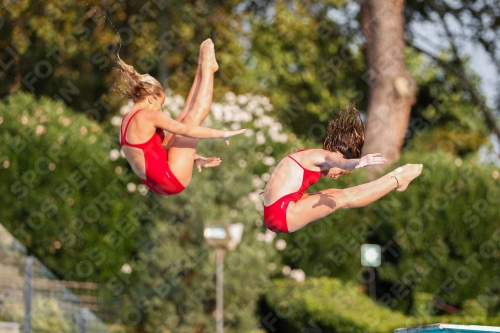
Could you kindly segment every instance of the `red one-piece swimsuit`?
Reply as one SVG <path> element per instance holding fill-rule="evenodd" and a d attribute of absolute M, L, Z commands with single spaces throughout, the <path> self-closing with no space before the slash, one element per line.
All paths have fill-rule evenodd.
<path fill-rule="evenodd" d="M 321 177 L 321 171 L 314 171 L 306 169 L 289 154 L 288 157 L 295 161 L 303 170 L 303 177 L 302 184 L 299 190 L 282 197 L 269 206 L 264 206 L 264 221 L 268 229 L 277 233 L 289 233 L 288 229 L 286 215 L 287 208 L 290 202 L 295 202 L 301 199 L 307 188 L 317 182 Z M 303 149 L 296 152 L 304 151 L 308 149 Z"/>
<path fill-rule="evenodd" d="M 127 142 L 126 137 L 127 131 L 131 121 L 142 109 L 133 114 L 127 123 L 124 131 L 122 130 L 123 124 L 123 120 L 120 129 L 120 145 L 134 147 L 142 150 L 145 158 L 145 169 L 146 179 L 139 178 L 141 182 L 154 192 L 161 195 L 170 195 L 177 194 L 183 191 L 185 188 L 177 179 L 168 166 L 168 156 L 167 151 L 163 148 L 162 143 L 165 136 L 163 129 L 158 128 L 151 138 L 146 142 L 139 144 L 134 144 Z"/>

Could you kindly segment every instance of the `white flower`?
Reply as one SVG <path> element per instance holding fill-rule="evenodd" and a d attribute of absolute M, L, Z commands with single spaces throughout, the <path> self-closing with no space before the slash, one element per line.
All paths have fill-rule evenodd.
<path fill-rule="evenodd" d="M 125 274 L 130 274 L 132 271 L 132 269 L 130 265 L 128 264 L 124 264 L 121 268 L 121 272 Z"/>
<path fill-rule="evenodd" d="M 256 143 L 259 145 L 263 145 L 266 141 L 266 139 L 263 133 L 261 132 L 257 132 L 256 135 Z"/>
<path fill-rule="evenodd" d="M 130 111 L 134 104 L 132 101 L 129 101 L 127 105 L 122 106 L 120 109 L 120 114 L 123 115 L 124 115 Z"/>
<path fill-rule="evenodd" d="M 237 130 L 241 129 L 241 124 L 239 123 L 233 123 L 231 126 L 231 130 Z"/>
<path fill-rule="evenodd" d="M 252 184 L 254 188 L 262 188 L 264 185 L 264 183 L 260 177 L 256 176 L 254 176 L 252 180 Z"/>
<path fill-rule="evenodd" d="M 110 151 L 110 159 L 113 161 L 117 160 L 119 158 L 120 154 L 120 152 L 118 150 L 114 149 Z"/>
<path fill-rule="evenodd" d="M 221 104 L 213 103 L 211 109 L 211 113 L 212 115 L 215 119 L 220 121 L 222 118 L 223 112 L 223 108 Z"/>
<path fill-rule="evenodd" d="M 306 276 L 305 277 L 305 272 L 300 269 L 296 269 L 298 270 L 291 270 L 290 273 L 290 277 L 294 279 L 299 282 L 300 282 L 304 281 Z"/>
<path fill-rule="evenodd" d="M 277 240 L 277 241 L 275 245 L 277 249 L 281 251 L 285 249 L 287 245 L 285 240 L 281 239 Z"/>
<path fill-rule="evenodd" d="M 252 203 L 253 203 L 256 210 L 260 212 L 263 212 L 263 204 L 261 200 L 261 195 L 259 195 L 259 192 L 261 191 L 258 191 L 250 193 L 248 197 Z M 257 188 L 259 188 L 258 186 Z"/>
<path fill-rule="evenodd" d="M 243 104 L 247 103 L 249 98 L 245 95 L 241 95 L 237 96 L 236 100 L 238 104 Z"/>
<path fill-rule="evenodd" d="M 273 232 L 269 230 L 266 230 L 266 235 L 265 233 L 264 241 L 267 243 L 271 243 L 274 239 L 276 237 L 276 233 Z"/>
<path fill-rule="evenodd" d="M 271 166 L 275 164 L 275 159 L 273 157 L 269 156 L 263 158 L 263 163 L 268 166 Z"/>
<path fill-rule="evenodd" d="M 127 186 L 127 190 L 132 193 L 136 191 L 137 187 L 135 183 L 128 183 Z"/>
<path fill-rule="evenodd" d="M 122 118 L 118 116 L 113 116 L 111 119 L 111 124 L 114 126 L 120 126 L 122 121 Z"/>
<path fill-rule="evenodd" d="M 254 121 L 254 126 L 258 128 L 269 127 L 271 127 L 275 123 L 274 119 L 268 116 L 266 116 L 262 115 Z"/>
<path fill-rule="evenodd" d="M 45 126 L 41 125 L 37 125 L 35 132 L 38 135 L 44 134 L 45 132 Z"/>
<path fill-rule="evenodd" d="M 148 193 L 149 190 L 148 189 L 145 185 L 141 184 L 138 186 L 138 190 L 141 195 L 144 196 Z"/>
<path fill-rule="evenodd" d="M 179 95 L 175 95 L 173 99 L 176 104 L 180 106 L 185 104 L 185 101 L 183 97 Z"/>
<path fill-rule="evenodd" d="M 235 103 L 234 102 L 236 99 L 236 95 L 232 92 L 227 92 L 225 95 L 226 102 L 227 101 L 231 103 Z"/>

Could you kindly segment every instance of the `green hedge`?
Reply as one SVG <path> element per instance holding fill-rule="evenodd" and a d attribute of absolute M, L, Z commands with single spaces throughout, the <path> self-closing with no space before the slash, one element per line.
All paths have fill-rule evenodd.
<path fill-rule="evenodd" d="M 9 97 L 5 103 L 0 103 L 0 190 L 3 195 L 0 201 L 0 222 L 62 279 L 99 282 L 109 282 L 136 250 L 136 241 L 140 239 L 140 222 L 137 212 L 140 195 L 127 192 L 127 177 L 116 172 L 125 168 L 123 159 L 115 161 L 110 160 L 110 151 L 117 148 L 116 139 L 104 132 L 98 124 L 67 108 L 62 103 L 43 98 L 37 101 L 31 94 L 19 93 Z"/>
<path fill-rule="evenodd" d="M 324 278 L 310 278 L 301 283 L 290 280 L 275 280 L 266 293 L 262 308 L 263 326 L 270 332 L 309 332 L 319 331 L 332 333 L 337 332 L 392 332 L 397 328 L 434 323 L 447 323 L 485 325 L 500 326 L 500 317 L 488 317 L 483 314 L 473 316 L 468 313 L 461 313 L 454 316 L 434 316 L 428 315 L 418 316 L 406 316 L 401 312 L 393 311 L 374 302 L 355 284 L 350 282 L 344 283 L 337 279 Z"/>

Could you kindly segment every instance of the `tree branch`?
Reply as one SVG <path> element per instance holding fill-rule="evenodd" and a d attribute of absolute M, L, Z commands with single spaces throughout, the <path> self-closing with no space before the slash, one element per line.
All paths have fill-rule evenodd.
<path fill-rule="evenodd" d="M 491 131 L 495 134 L 500 142 L 500 131 L 497 125 L 494 117 L 491 111 L 489 110 L 484 101 L 480 96 L 479 92 L 474 87 L 467 78 L 464 64 L 459 55 L 458 49 L 455 45 L 453 35 L 451 32 L 442 12 L 437 12 L 440 18 L 449 41 L 454 58 L 455 59 L 451 60 L 457 64 L 460 75 L 458 76 L 459 80 L 465 84 L 465 89 L 470 93 L 473 100 L 480 108 L 485 118 L 487 125 Z"/>
<path fill-rule="evenodd" d="M 463 72 L 461 68 L 457 69 L 449 65 L 450 64 L 429 52 L 415 45 L 411 44 L 410 46 L 416 50 L 428 56 L 452 73 L 458 78 L 461 85 L 466 91 L 468 91 L 474 103 L 478 105 L 485 119 L 485 121 L 488 127 L 489 131 L 496 135 L 500 143 L 500 131 L 496 123 L 495 119 L 493 115 L 482 99 L 477 91 Z M 463 66 L 463 62 L 459 60 L 458 64 Z"/>

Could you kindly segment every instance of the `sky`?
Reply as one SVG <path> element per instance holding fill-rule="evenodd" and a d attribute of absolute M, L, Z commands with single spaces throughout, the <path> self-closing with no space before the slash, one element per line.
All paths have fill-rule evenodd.
<path fill-rule="evenodd" d="M 496 88 L 499 81 L 499 76 L 495 66 L 488 54 L 481 45 L 474 44 L 468 41 L 458 41 L 460 55 L 467 55 L 470 59 L 470 65 L 475 72 L 481 77 L 481 91 L 487 98 L 488 105 L 493 108 L 497 92 Z M 435 54 L 444 49 L 443 46 L 447 47 L 448 43 L 444 37 L 441 37 L 443 33 L 437 24 L 414 22 L 411 27 L 416 39 L 416 44 L 420 47 Z M 452 28 L 456 31 L 460 28 L 454 23 Z"/>
<path fill-rule="evenodd" d="M 496 68 L 488 54 L 481 45 L 477 45 L 465 40 L 455 40 L 456 43 L 462 56 L 468 56 L 470 60 L 469 64 L 474 71 L 481 77 L 481 92 L 486 96 L 488 105 L 493 108 L 496 97 L 498 84 L 500 84 L 500 78 Z M 428 22 L 424 23 L 416 20 L 411 23 L 411 33 L 415 36 L 416 44 L 427 51 L 437 55 L 440 51 L 448 49 L 449 45 L 443 29 L 438 22 Z M 354 28 L 358 28 L 356 17 L 360 10 L 358 2 L 349 2 L 344 9 L 331 9 L 328 13 L 329 17 L 340 24 L 350 23 Z M 454 34 L 461 33 L 468 36 L 468 32 L 463 27 L 467 25 L 448 19 L 447 21 L 451 29 Z"/>
<path fill-rule="evenodd" d="M 470 58 L 470 66 L 481 78 L 480 90 L 487 97 L 487 105 L 495 110 L 495 101 L 498 93 L 496 90 L 500 81 L 498 72 L 490 57 L 483 47 L 465 40 L 466 41 L 458 41 L 458 50 L 462 56 L 466 56 Z M 442 37 L 442 32 L 437 24 L 427 23 L 415 23 L 412 27 L 412 31 L 416 37 L 416 44 L 426 50 L 436 54 L 441 50 L 448 45 L 446 39 Z M 486 147 L 481 148 L 479 154 L 479 160 L 482 162 L 491 162 L 500 166 L 500 144 L 495 135 L 490 135 L 491 150 Z M 455 33 L 461 29 L 456 23 L 450 22 L 450 24 Z"/>

